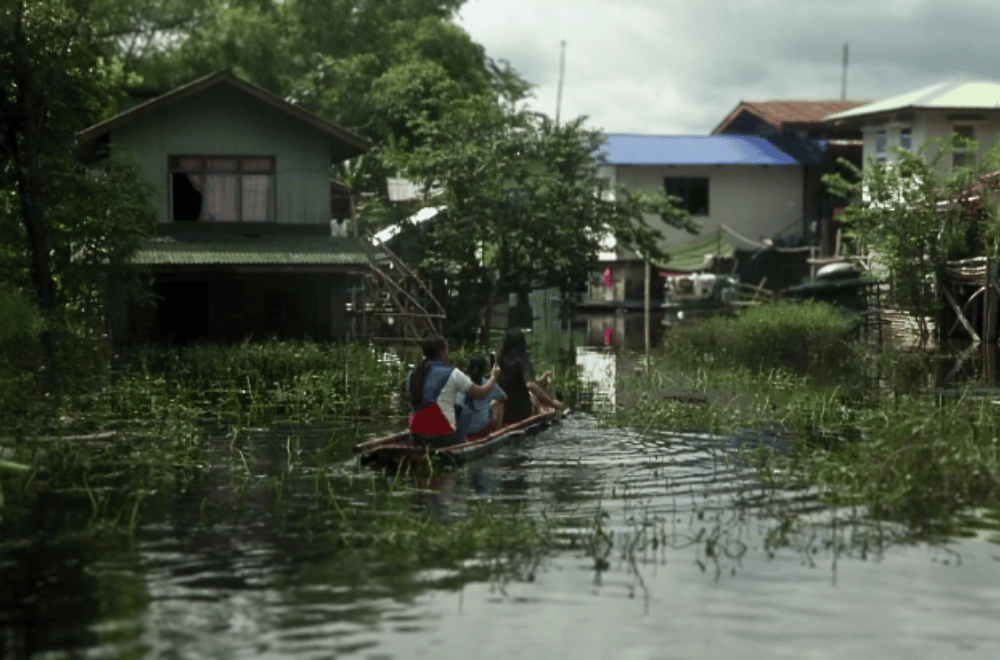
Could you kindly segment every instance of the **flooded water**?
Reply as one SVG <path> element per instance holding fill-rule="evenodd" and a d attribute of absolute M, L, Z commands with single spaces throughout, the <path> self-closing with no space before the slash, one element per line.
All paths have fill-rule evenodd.
<path fill-rule="evenodd" d="M 866 521 L 860 512 L 824 509 L 809 492 L 771 490 L 741 458 L 740 446 L 763 444 L 781 449 L 766 432 L 724 437 L 602 428 L 590 414 L 578 413 L 552 428 L 461 469 L 436 476 L 429 493 L 397 488 L 394 495 L 415 509 L 430 508 L 446 525 L 476 504 L 559 522 L 559 544 L 544 560 L 500 581 L 345 549 L 335 541 L 328 515 L 315 498 L 321 471 L 347 515 L 374 515 L 373 496 L 387 493 L 386 479 L 356 466 L 347 449 L 354 441 L 389 429 L 309 428 L 251 433 L 243 441 L 248 471 L 240 474 L 223 464 L 225 441 L 204 477 L 186 491 L 154 494 L 143 503 L 134 537 L 103 543 L 39 533 L 30 543 L 0 549 L 0 651 L 11 658 L 552 658 L 997 658 L 1000 650 L 1000 510 L 980 510 L 968 536 L 939 546 L 907 542 L 903 530 Z M 597 350 L 581 357 L 589 377 L 616 371 L 618 360 Z M 55 500 L 39 512 L 41 530 L 77 515 Z"/>

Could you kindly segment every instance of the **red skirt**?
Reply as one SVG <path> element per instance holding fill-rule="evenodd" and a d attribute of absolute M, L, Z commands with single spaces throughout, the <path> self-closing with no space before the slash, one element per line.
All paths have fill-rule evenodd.
<path fill-rule="evenodd" d="M 455 430 L 439 405 L 434 403 L 418 411 L 410 416 L 409 423 L 409 429 L 413 434 L 425 436 L 442 435 L 451 433 Z"/>

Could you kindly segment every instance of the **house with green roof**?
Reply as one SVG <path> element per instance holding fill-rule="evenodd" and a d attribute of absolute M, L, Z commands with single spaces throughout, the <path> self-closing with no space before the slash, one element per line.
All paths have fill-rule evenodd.
<path fill-rule="evenodd" d="M 959 150 L 952 154 L 951 160 L 943 164 L 945 168 L 981 159 L 1000 137 L 1000 83 L 992 81 L 957 79 L 934 84 L 868 104 L 830 114 L 825 118 L 826 122 L 838 128 L 851 127 L 860 130 L 863 136 L 863 154 L 866 161 L 870 157 L 876 161 L 891 163 L 898 159 L 896 149 L 918 150 L 930 140 L 945 138 L 953 132 L 976 141 L 976 150 Z M 933 158 L 934 152 L 929 150 L 925 157 Z"/>
<path fill-rule="evenodd" d="M 193 341 L 201 339 L 219 341 L 274 337 L 334 340 L 348 337 L 350 326 L 347 313 L 348 290 L 368 271 L 370 262 L 364 245 L 355 237 L 343 236 L 343 224 L 330 221 L 339 214 L 337 203 L 344 186 L 330 180 L 330 165 L 359 156 L 373 147 L 368 141 L 224 70 L 193 81 L 80 132 L 84 163 L 94 167 L 109 158 L 136 166 L 151 185 L 160 220 L 157 233 L 138 249 L 132 260 L 147 273 L 156 304 L 132 305 L 114 315 L 113 334 L 117 342 Z"/>

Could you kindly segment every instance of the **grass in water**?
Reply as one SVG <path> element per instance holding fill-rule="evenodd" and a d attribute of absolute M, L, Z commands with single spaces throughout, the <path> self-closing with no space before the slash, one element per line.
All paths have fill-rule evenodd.
<path fill-rule="evenodd" d="M 407 495 L 379 493 L 380 478 L 368 485 L 352 481 L 343 493 L 324 487 L 327 472 L 343 462 L 347 433 L 333 434 L 328 446 L 313 450 L 308 459 L 318 464 L 312 472 L 304 472 L 304 453 L 297 438 L 288 435 L 277 445 L 246 442 L 246 428 L 335 421 L 404 419 L 397 392 L 409 367 L 406 351 L 349 345 L 324 345 L 301 342 L 272 342 L 231 346 L 197 345 L 182 349 L 141 349 L 129 357 L 103 388 L 83 395 L 61 397 L 38 419 L 26 415 L 0 432 L 0 449 L 0 509 L 11 544 L 44 535 L 97 538 L 132 537 L 144 518 L 175 494 L 205 488 L 198 514 L 205 524 L 233 513 L 213 506 L 212 500 L 224 492 L 261 509 L 253 515 L 295 510 L 301 504 L 303 483 L 309 481 L 324 506 L 311 506 L 308 519 L 301 519 L 310 536 L 329 529 L 329 543 L 385 562 L 412 561 L 419 566 L 461 566 L 471 558 L 481 572 L 508 575 L 530 573 L 548 546 L 546 527 L 514 512 L 476 504 L 448 523 L 406 505 Z M 372 489 L 371 506 L 351 505 L 365 489 Z M 246 496 L 261 490 L 261 498 Z"/>
<path fill-rule="evenodd" d="M 902 352 L 889 348 L 879 355 L 867 355 L 862 345 L 851 340 L 849 318 L 815 304 L 797 316 L 796 305 L 779 306 L 764 306 L 737 319 L 715 319 L 675 329 L 667 348 L 654 356 L 650 367 L 619 383 L 621 406 L 603 416 L 606 424 L 735 435 L 749 429 L 773 429 L 782 435 L 787 451 L 753 449 L 763 477 L 787 487 L 820 486 L 829 504 L 863 506 L 875 517 L 903 521 L 917 534 L 953 533 L 961 512 L 975 506 L 996 503 L 1000 495 L 1000 411 L 992 400 L 961 397 L 938 400 L 928 392 L 935 355 Z"/>

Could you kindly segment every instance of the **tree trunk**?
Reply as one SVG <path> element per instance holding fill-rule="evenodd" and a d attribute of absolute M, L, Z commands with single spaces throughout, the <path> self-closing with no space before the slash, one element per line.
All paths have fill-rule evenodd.
<path fill-rule="evenodd" d="M 18 193 L 20 201 L 22 222 L 24 226 L 31 260 L 31 273 L 39 308 L 46 320 L 46 327 L 41 336 L 47 362 L 50 390 L 59 382 L 56 374 L 57 364 L 53 323 L 56 319 L 57 309 L 56 287 L 51 270 L 48 239 L 44 214 L 44 175 L 41 164 L 41 156 L 48 112 L 37 84 L 27 50 L 27 43 L 23 28 L 23 2 L 18 1 L 13 46 L 13 77 L 17 85 L 15 108 L 23 128 L 22 140 L 18 140 L 15 133 L 12 140 Z"/>

